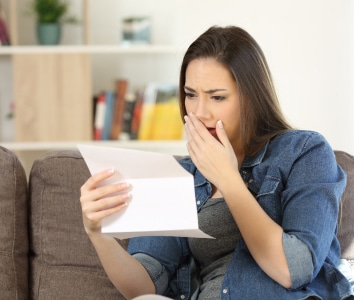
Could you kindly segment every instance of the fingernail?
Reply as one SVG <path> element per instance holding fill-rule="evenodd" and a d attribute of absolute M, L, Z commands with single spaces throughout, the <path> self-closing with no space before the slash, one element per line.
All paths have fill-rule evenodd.
<path fill-rule="evenodd" d="M 123 182 L 120 184 L 122 188 L 128 188 L 130 186 L 129 183 L 125 182 Z"/>
<path fill-rule="evenodd" d="M 107 173 L 112 174 L 115 172 L 115 169 L 113 168 L 110 169 L 109 170 L 108 168 Z"/>
<path fill-rule="evenodd" d="M 217 123 L 218 127 L 219 125 L 219 128 L 223 128 L 223 124 L 221 120 L 217 121 Z"/>
<path fill-rule="evenodd" d="M 128 194 L 124 194 L 123 197 L 124 200 L 130 200 L 131 198 L 131 193 L 126 193 Z"/>
<path fill-rule="evenodd" d="M 188 120 L 188 116 L 186 114 L 184 117 L 185 122 L 189 121 Z"/>

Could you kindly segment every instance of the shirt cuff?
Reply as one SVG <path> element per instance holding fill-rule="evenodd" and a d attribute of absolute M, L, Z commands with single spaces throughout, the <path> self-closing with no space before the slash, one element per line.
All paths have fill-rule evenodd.
<path fill-rule="evenodd" d="M 284 233 L 282 240 L 285 253 L 290 273 L 291 278 L 292 288 L 295 289 L 300 287 L 306 284 L 310 283 L 313 275 L 314 268 L 311 253 L 306 244 L 305 244 L 295 236 Z"/>
<path fill-rule="evenodd" d="M 141 253 L 137 253 L 132 256 L 136 259 L 142 264 L 149 274 L 155 286 L 156 294 L 161 295 L 163 295 L 167 289 L 168 285 L 168 276 L 166 268 L 157 260 L 154 258 L 148 255 Z"/>
<path fill-rule="evenodd" d="M 345 259 L 340 259 L 339 263 L 337 267 L 341 273 L 345 276 L 353 287 L 354 287 L 354 269 L 349 262 Z"/>

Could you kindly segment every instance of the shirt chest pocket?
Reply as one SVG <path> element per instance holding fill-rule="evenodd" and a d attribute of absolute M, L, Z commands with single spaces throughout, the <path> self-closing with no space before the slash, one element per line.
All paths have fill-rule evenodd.
<path fill-rule="evenodd" d="M 254 180 L 248 184 L 248 188 L 257 200 L 260 205 L 267 214 L 275 221 L 280 225 L 281 219 L 281 209 L 280 192 L 279 188 L 280 184 L 280 180 L 281 179 L 269 176 L 265 176 L 262 182 L 257 182 L 257 180 Z"/>

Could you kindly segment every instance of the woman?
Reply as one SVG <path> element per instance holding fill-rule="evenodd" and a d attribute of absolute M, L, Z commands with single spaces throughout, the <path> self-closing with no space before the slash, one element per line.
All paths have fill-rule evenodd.
<path fill-rule="evenodd" d="M 180 160 L 180 164 L 194 176 L 199 225 L 202 230 L 217 239 L 201 239 L 166 237 L 144 237 L 131 239 L 127 252 L 112 238 L 102 235 L 100 231 L 102 218 L 127 208 L 127 204 L 130 200 L 129 186 L 123 183 L 96 188 L 100 182 L 112 175 L 112 171 L 104 171 L 92 176 L 81 188 L 81 199 L 85 229 L 92 242 L 111 281 L 127 299 L 146 294 L 158 294 L 177 299 L 317 299 L 346 299 L 352 295 L 350 284 L 336 267 L 339 260 L 340 248 L 336 235 L 339 202 L 346 183 L 345 174 L 337 164 L 332 150 L 324 138 L 318 133 L 291 129 L 281 112 L 265 57 L 255 40 L 245 31 L 237 27 L 212 27 L 195 40 L 188 49 L 182 63 L 180 75 L 180 105 L 188 138 L 187 146 L 190 157 Z M 115 192 L 124 192 L 117 196 Z"/>

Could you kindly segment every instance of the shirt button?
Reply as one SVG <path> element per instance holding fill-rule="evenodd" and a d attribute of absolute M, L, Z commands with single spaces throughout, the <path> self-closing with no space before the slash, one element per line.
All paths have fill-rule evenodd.
<path fill-rule="evenodd" d="M 201 201 L 199 200 L 196 202 L 198 206 L 199 204 L 200 206 Z"/>
<path fill-rule="evenodd" d="M 252 179 L 251 178 L 248 182 L 249 183 L 251 183 L 255 180 Z"/>
<path fill-rule="evenodd" d="M 185 299 L 185 295 L 181 295 L 180 297 L 181 299 Z"/>
<path fill-rule="evenodd" d="M 228 293 L 228 289 L 224 288 L 226 289 L 223 289 L 223 294 L 227 294 Z"/>

